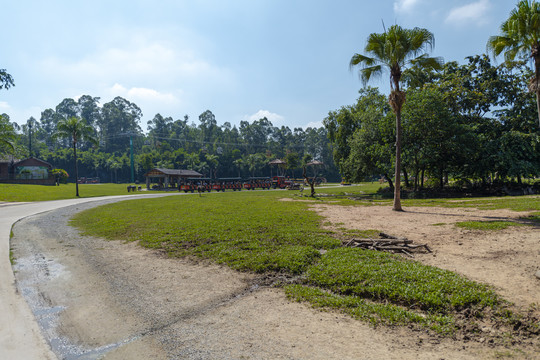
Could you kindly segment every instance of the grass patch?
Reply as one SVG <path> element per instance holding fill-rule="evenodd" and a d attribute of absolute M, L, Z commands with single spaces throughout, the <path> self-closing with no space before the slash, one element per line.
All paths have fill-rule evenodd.
<path fill-rule="evenodd" d="M 310 284 L 328 289 L 335 293 L 343 295 L 352 295 L 379 301 L 389 301 L 393 303 L 431 312 L 436 312 L 444 314 L 469 308 L 480 309 L 484 307 L 496 305 L 499 301 L 495 293 L 488 287 L 466 279 L 452 272 L 405 259 L 398 256 L 386 253 L 359 249 L 340 248 L 328 251 L 319 263 L 309 268 L 306 273 L 307 279 Z"/>
<path fill-rule="evenodd" d="M 421 264 L 392 254 L 352 248 L 340 248 L 341 230 L 353 236 L 372 237 L 378 230 L 348 231 L 340 228 L 335 232 L 322 229 L 323 218 L 309 209 L 310 203 L 303 201 L 279 201 L 284 197 L 295 197 L 293 193 L 281 191 L 251 192 L 193 195 L 124 201 L 87 210 L 74 216 L 72 224 L 82 229 L 85 234 L 129 241 L 139 241 L 142 246 L 161 249 L 173 257 L 195 256 L 212 260 L 242 271 L 287 273 L 300 276 L 303 285 L 286 286 L 286 292 L 291 299 L 310 302 L 313 306 L 338 310 L 373 324 L 405 325 L 411 324 L 443 333 L 452 332 L 458 322 L 471 321 L 483 314 L 485 309 L 496 309 L 489 314 L 496 314 L 503 302 L 489 287 L 469 280 L 452 272 Z M 505 321 L 502 315 L 496 315 L 500 321 Z"/>
<path fill-rule="evenodd" d="M 193 255 L 214 260 L 228 265 L 235 269 L 259 272 L 270 271 L 284 271 L 296 274 L 301 272 L 320 255 L 319 249 L 330 249 L 339 246 L 340 241 L 331 236 L 332 232 L 320 228 L 321 217 L 313 212 L 307 210 L 308 203 L 302 202 L 283 202 L 276 199 L 283 194 L 279 192 L 268 192 L 250 193 L 237 193 L 211 194 L 200 197 L 196 196 L 179 196 L 166 198 L 137 200 L 137 206 L 133 206 L 133 201 L 117 203 L 83 212 L 74 217 L 73 223 L 77 226 L 84 228 L 86 233 L 112 239 L 139 240 L 143 246 L 164 249 L 170 256 L 180 256 Z"/>
<path fill-rule="evenodd" d="M 300 302 L 309 302 L 314 308 L 333 309 L 338 310 L 375 326 L 380 324 L 391 325 L 404 325 L 415 324 L 429 328 L 439 333 L 452 333 L 455 329 L 454 322 L 452 317 L 432 314 L 425 315 L 416 313 L 403 307 L 387 303 L 378 303 L 370 302 L 356 296 L 335 294 L 316 288 L 300 285 L 289 285 L 284 288 L 288 298 Z"/>
<path fill-rule="evenodd" d="M 17 184 L 0 184 L 0 201 L 15 202 L 22 202 L 45 201 L 77 198 L 75 195 L 76 191 L 75 184 L 63 184 L 56 186 Z M 79 194 L 81 198 L 118 195 L 127 195 L 126 184 L 79 184 Z M 136 192 L 131 194 L 143 194 L 147 192 Z"/>
<path fill-rule="evenodd" d="M 536 195 L 529 195 L 525 196 L 486 197 L 474 198 L 443 198 L 421 199 L 402 199 L 402 204 L 404 208 L 413 206 L 426 207 L 432 206 L 456 208 L 474 208 L 482 210 L 509 209 L 515 211 L 536 211 L 540 213 L 540 196 Z M 391 206 L 393 200 L 391 194 L 382 194 L 377 191 L 382 187 L 377 183 L 363 183 L 355 186 L 324 189 L 325 188 L 317 189 L 319 200 L 335 203 L 342 205 L 364 206 L 369 205 L 380 205 Z"/>
<path fill-rule="evenodd" d="M 466 221 L 462 222 L 457 222 L 455 225 L 458 227 L 463 228 L 469 230 L 476 230 L 493 231 L 505 229 L 509 227 L 516 226 L 524 226 L 524 224 L 508 221 Z"/>
<path fill-rule="evenodd" d="M 351 229 L 340 227 L 338 230 L 340 231 L 342 235 L 346 237 L 361 238 L 365 239 L 366 238 L 371 238 L 375 239 L 379 238 L 380 230 L 370 229 L 367 230 Z"/>
<path fill-rule="evenodd" d="M 535 224 L 535 225 L 540 224 L 540 212 L 536 213 L 534 213 L 528 216 L 522 217 L 519 219 L 530 223 Z"/>

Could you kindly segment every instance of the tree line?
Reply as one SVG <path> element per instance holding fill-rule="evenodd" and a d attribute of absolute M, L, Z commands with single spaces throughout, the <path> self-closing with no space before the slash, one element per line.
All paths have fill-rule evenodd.
<path fill-rule="evenodd" d="M 365 85 L 374 77 L 389 71 L 391 91 L 387 101 L 374 89 L 363 89 L 356 105 L 347 106 L 330 113 L 324 122 L 334 146 L 334 159 L 342 174 L 356 180 L 371 176 L 375 173 L 382 174 L 394 191 L 393 211 L 402 211 L 400 186 L 402 172 L 407 188 L 409 184 L 409 174 L 413 174 L 414 188 L 423 187 L 426 175 L 441 188 L 453 178 L 460 186 L 491 183 L 514 178 L 521 184 L 523 178 L 536 178 L 540 172 L 540 158 L 538 128 L 540 124 L 540 4 L 533 0 L 520 0 L 500 28 L 500 34 L 488 38 L 487 48 L 495 57 L 504 54 L 505 63 L 493 68 L 487 56 L 468 57 L 469 64 L 460 66 L 454 61 L 444 65 L 443 59 L 429 56 L 434 43 L 434 34 L 423 28 L 405 29 L 395 24 L 382 33 L 372 33 L 368 37 L 363 54 L 354 54 L 350 61 L 350 68 L 358 67 L 360 78 Z M 530 93 L 535 93 L 538 123 L 532 121 L 532 97 Z M 390 108 L 395 115 L 395 127 L 391 126 L 389 115 Z M 534 72 L 524 65 L 532 59 Z M 390 174 L 394 171 L 393 183 Z"/>
<path fill-rule="evenodd" d="M 534 178 L 540 176 L 540 141 L 535 96 L 528 91 L 527 82 L 533 75 L 524 62 L 494 66 L 486 55 L 478 55 L 467 58 L 468 63 L 463 65 L 452 62 L 445 63 L 441 71 L 425 71 L 420 74 L 410 74 L 418 69 L 413 68 L 404 74 L 407 91 L 407 99 L 402 108 L 402 172 L 405 186 L 416 190 L 427 185 L 441 187 L 453 180 L 460 186 L 488 185 L 494 182 L 514 180 L 519 183 L 528 178 Z M 395 118 L 387 98 L 375 88 L 369 87 L 361 90 L 357 103 L 330 112 L 324 123 L 334 147 L 334 159 L 343 176 L 353 181 L 369 179 L 375 176 L 383 176 L 393 188 L 396 133 Z"/>
<path fill-rule="evenodd" d="M 1 126 L 12 129 L 15 150 L 19 157 L 31 155 L 49 162 L 59 168 L 67 170 L 73 181 L 75 172 L 74 155 L 68 137 L 55 136 L 62 121 L 75 117 L 84 120 L 93 130 L 97 145 L 89 141 L 80 141 L 76 144 L 79 163 L 78 175 L 86 177 L 97 177 L 106 182 L 130 182 L 131 160 L 131 144 L 133 148 L 135 180 L 142 181 L 146 172 L 154 168 L 192 169 L 200 172 L 207 177 L 242 177 L 275 175 L 279 172 L 295 177 L 301 177 L 301 165 L 313 159 L 321 161 L 326 165 L 317 169 L 318 175 L 334 181 L 340 181 L 340 175 L 333 163 L 332 152 L 325 128 L 290 128 L 286 126 L 276 127 L 266 117 L 252 122 L 243 121 L 237 126 L 227 123 L 219 124 L 210 109 L 199 115 L 197 121 L 191 121 L 188 115 L 175 119 L 157 114 L 147 124 L 148 131 L 144 133 L 141 127 L 142 110 L 135 104 L 119 96 L 101 106 L 99 97 L 85 95 L 76 100 L 67 97 L 55 107 L 42 111 L 40 119 L 31 118 L 22 125 L 10 122 L 9 114 L 2 114 Z M 276 158 L 283 159 L 286 163 L 285 168 L 274 168 L 267 163 Z"/>
<path fill-rule="evenodd" d="M 198 123 L 189 121 L 188 115 L 179 120 L 157 114 L 148 123 L 148 133 L 143 133 L 139 124 L 143 113 L 137 105 L 119 97 L 101 106 L 98 97 L 84 95 L 77 100 L 65 98 L 56 108 L 43 111 L 39 120 L 31 118 L 22 127 L 10 122 L 6 113 L 0 119 L 0 150 L 9 149 L 37 156 L 69 171 L 72 159 L 68 140 L 53 137 L 59 122 L 75 117 L 84 119 L 99 141 L 97 148 L 84 141 L 79 142 L 82 173 L 114 181 L 127 181 L 130 167 L 129 153 L 134 149 L 137 179 L 153 167 L 194 169 L 210 177 L 265 176 L 273 170 L 267 163 L 274 158 L 283 158 L 291 175 L 310 160 L 320 160 L 326 165 L 321 175 L 338 181 L 341 176 L 352 182 L 383 177 L 394 191 L 394 210 L 401 211 L 400 192 L 402 177 L 405 186 L 417 190 L 429 185 L 441 188 L 452 182 L 461 187 L 485 186 L 499 182 L 515 181 L 520 184 L 525 180 L 540 176 L 540 4 L 533 0 L 520 0 L 500 29 L 500 34 L 487 39 L 487 48 L 495 56 L 504 55 L 504 63 L 495 66 L 487 55 L 470 56 L 464 65 L 428 56 L 434 43 L 433 33 L 421 28 L 405 29 L 395 24 L 381 33 L 370 34 L 363 54 L 354 54 L 350 61 L 350 68 L 359 68 L 360 78 L 366 86 L 372 78 L 390 72 L 390 94 L 387 98 L 374 88 L 363 87 L 356 103 L 330 112 L 323 122 L 324 128 L 277 128 L 266 117 L 253 122 L 241 121 L 238 127 L 226 122 L 219 126 L 213 113 L 208 110 L 198 116 Z M 13 79 L 4 69 L 0 69 L 0 89 L 14 86 Z"/>

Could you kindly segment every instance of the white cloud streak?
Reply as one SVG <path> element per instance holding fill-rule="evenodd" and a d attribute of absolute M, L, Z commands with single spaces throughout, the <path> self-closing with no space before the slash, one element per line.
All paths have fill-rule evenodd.
<path fill-rule="evenodd" d="M 489 0 L 481 0 L 459 7 L 453 8 L 448 15 L 444 21 L 449 24 L 461 25 L 467 23 L 474 23 L 478 25 L 482 25 L 487 23 L 487 14 L 492 6 Z"/>
<path fill-rule="evenodd" d="M 5 112 L 10 110 L 11 109 L 10 105 L 6 102 L 4 101 L 0 101 L 0 112 Z"/>
<path fill-rule="evenodd" d="M 161 93 L 156 90 L 147 88 L 135 87 L 129 89 L 117 83 L 110 88 L 110 92 L 112 96 L 120 96 L 125 97 L 133 101 L 139 100 L 157 102 L 168 104 L 173 104 L 178 102 L 178 100 L 173 94 L 169 93 Z"/>
<path fill-rule="evenodd" d="M 265 117 L 274 125 L 281 123 L 284 121 L 284 117 L 280 115 L 275 113 L 271 113 L 270 111 L 266 110 L 259 110 L 259 111 L 251 115 L 245 115 L 243 118 L 244 121 L 247 121 L 252 122 L 261 119 Z"/>
<path fill-rule="evenodd" d="M 416 5 L 420 3 L 422 1 L 420 0 L 398 0 L 394 2 L 394 12 L 399 13 L 410 13 Z"/>

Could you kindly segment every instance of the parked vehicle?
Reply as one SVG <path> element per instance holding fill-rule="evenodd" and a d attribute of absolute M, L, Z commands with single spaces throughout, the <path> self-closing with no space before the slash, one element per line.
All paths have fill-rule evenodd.
<path fill-rule="evenodd" d="M 272 180 L 268 177 L 252 177 L 247 179 L 244 183 L 244 188 L 248 190 L 263 189 L 270 189 L 272 186 Z"/>

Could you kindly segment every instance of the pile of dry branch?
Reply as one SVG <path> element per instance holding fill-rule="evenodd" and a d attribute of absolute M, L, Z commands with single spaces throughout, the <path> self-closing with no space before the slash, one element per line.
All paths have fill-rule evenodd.
<path fill-rule="evenodd" d="M 395 253 L 402 253 L 412 257 L 414 252 L 419 250 L 431 253 L 431 249 L 425 244 L 413 244 L 413 241 L 403 237 L 396 237 L 383 233 L 379 233 L 379 239 L 354 239 L 344 242 L 342 246 L 351 247 L 356 247 L 366 249 L 382 251 L 387 251 Z"/>

